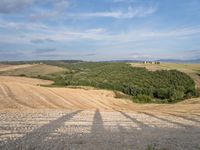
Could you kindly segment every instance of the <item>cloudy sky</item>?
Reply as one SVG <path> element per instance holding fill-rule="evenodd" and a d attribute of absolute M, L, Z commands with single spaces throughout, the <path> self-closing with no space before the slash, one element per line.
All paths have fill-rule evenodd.
<path fill-rule="evenodd" d="M 182 59 L 195 59 L 200 58 L 200 0 L 0 0 L 0 60 L 27 60 L 50 59 L 69 59 L 94 60 L 138 59 L 157 59 L 161 58 Z"/>

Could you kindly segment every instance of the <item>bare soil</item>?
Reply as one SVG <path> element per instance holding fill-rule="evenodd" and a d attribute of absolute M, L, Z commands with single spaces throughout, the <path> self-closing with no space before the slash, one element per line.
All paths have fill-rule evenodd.
<path fill-rule="evenodd" d="M 4 112 L 0 113 L 0 149 L 5 150 L 16 150 L 21 149 L 25 150 L 36 149 L 48 150 L 51 149 L 55 150 L 70 149 L 81 149 L 90 150 L 97 149 L 97 150 L 108 149 L 118 150 L 125 149 L 137 149 L 146 150 L 152 148 L 156 149 L 177 150 L 200 149 L 200 113 L 194 113 L 187 115 L 180 113 L 169 113 L 164 111 L 159 113 L 145 112 L 131 112 L 115 111 L 107 112 L 97 110 L 91 111 L 82 110 L 66 111 L 57 111 L 59 110 L 28 112 Z"/>
<path fill-rule="evenodd" d="M 50 74 L 66 71 L 66 69 L 60 67 L 54 66 L 43 64 L 27 64 L 23 65 L 15 65 L 5 66 L 0 67 L 0 71 L 1 75 L 8 76 L 19 76 L 24 75 L 28 77 L 33 77 L 44 76 Z"/>
<path fill-rule="evenodd" d="M 28 67 L 35 66 L 30 64 L 20 65 L 6 65 L 0 64 L 0 71 L 6 71 L 18 69 L 22 68 L 26 68 Z"/>

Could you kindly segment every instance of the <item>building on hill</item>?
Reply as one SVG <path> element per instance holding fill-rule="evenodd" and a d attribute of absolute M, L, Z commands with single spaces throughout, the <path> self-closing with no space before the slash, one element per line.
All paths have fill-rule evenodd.
<path fill-rule="evenodd" d="M 141 63 L 146 64 L 160 64 L 160 62 L 156 61 L 144 61 Z"/>

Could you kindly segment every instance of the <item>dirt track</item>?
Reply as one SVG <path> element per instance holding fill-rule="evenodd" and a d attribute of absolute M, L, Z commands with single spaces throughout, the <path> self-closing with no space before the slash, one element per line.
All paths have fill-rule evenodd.
<path fill-rule="evenodd" d="M 96 149 L 100 150 L 105 149 L 143 149 L 145 150 L 150 147 L 155 147 L 156 149 L 179 150 L 183 150 L 196 149 L 200 148 L 199 138 L 200 140 L 200 114 L 191 114 L 186 116 L 182 113 L 170 114 L 164 112 L 161 114 L 148 113 L 142 112 L 138 113 L 134 112 L 123 112 L 119 111 L 111 112 L 103 112 L 98 110 L 92 111 L 86 111 L 79 110 L 75 111 L 52 111 L 42 112 L 0 113 L 0 149 L 8 150 L 25 149 L 29 150 L 32 149 L 44 149 L 42 150 L 51 149 L 55 150 L 68 149 Z"/>
<path fill-rule="evenodd" d="M 200 99 L 195 99 L 189 100 L 176 104 L 169 105 L 147 104 L 143 105 L 135 104 L 127 100 L 119 99 L 114 98 L 114 92 L 104 90 L 61 88 L 50 88 L 37 86 L 40 84 L 49 84 L 52 82 L 43 80 L 15 77 L 0 77 L 0 149 L 6 150 L 27 149 L 53 149 L 57 150 L 66 149 L 142 149 L 154 148 L 161 149 L 186 149 L 184 150 L 200 148 Z"/>

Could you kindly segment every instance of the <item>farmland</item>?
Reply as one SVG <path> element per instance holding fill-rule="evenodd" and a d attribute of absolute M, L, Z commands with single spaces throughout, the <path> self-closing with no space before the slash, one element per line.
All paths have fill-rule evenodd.
<path fill-rule="evenodd" d="M 57 149 L 59 150 L 67 148 L 72 149 L 170 149 L 196 149 L 200 148 L 199 142 L 200 134 L 200 98 L 196 97 L 174 103 L 167 103 L 163 104 L 157 103 L 136 103 L 131 99 L 136 97 L 124 93 L 118 89 L 113 90 L 109 87 L 95 84 L 100 82 L 112 85 L 118 85 L 118 80 L 122 82 L 121 77 L 125 75 L 127 79 L 122 81 L 128 85 L 130 79 L 128 77 L 132 76 L 138 79 L 138 83 L 146 78 L 156 81 L 149 74 L 153 73 L 158 78 L 163 77 L 173 77 L 174 71 L 163 71 L 169 75 L 166 76 L 162 73 L 149 71 L 143 68 L 134 67 L 132 72 L 131 66 L 124 63 L 58 63 L 51 65 L 49 63 L 43 64 L 30 64 L 24 68 L 19 65 L 1 65 L 4 71 L 0 71 L 0 110 L 0 149 Z M 190 80 L 194 88 L 193 80 L 188 75 L 175 71 L 176 76 L 188 80 L 185 85 L 190 85 Z"/>
<path fill-rule="evenodd" d="M 44 65 L 35 65 L 31 67 L 24 68 L 7 71 L 0 72 L 1 75 L 7 75 L 22 76 L 46 79 L 54 81 L 54 86 L 88 86 L 97 88 L 102 89 L 114 90 L 117 92 L 122 92 L 135 102 L 145 103 L 149 102 L 164 103 L 171 103 L 198 96 L 198 94 L 195 89 L 195 84 L 193 80 L 187 74 L 174 70 L 162 70 L 153 72 L 149 71 L 144 68 L 135 67 L 131 67 L 131 65 L 125 63 L 121 63 L 85 62 L 80 62 L 76 63 L 54 63 L 55 66 L 43 64 Z"/>
<path fill-rule="evenodd" d="M 0 69 L 0 75 L 7 76 L 19 76 L 36 77 L 45 76 L 45 75 L 61 72 L 65 71 L 64 70 L 64 69 L 59 67 L 47 65 L 45 64 L 25 64 L 23 65 L 16 65 L 4 68 Z"/>

